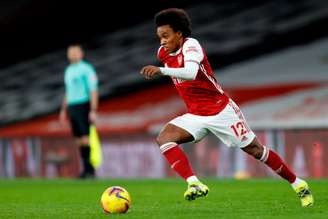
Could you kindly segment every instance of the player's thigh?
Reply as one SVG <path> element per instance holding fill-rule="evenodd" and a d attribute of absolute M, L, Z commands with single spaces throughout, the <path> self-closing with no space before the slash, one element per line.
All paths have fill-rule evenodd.
<path fill-rule="evenodd" d="M 185 143 L 193 141 L 197 141 L 201 140 L 204 136 L 206 136 L 208 132 L 203 126 L 201 122 L 194 118 L 193 119 L 193 115 L 189 114 L 184 114 L 186 115 L 180 116 L 170 121 L 162 130 L 159 135 L 157 139 L 158 144 L 160 145 L 164 144 L 168 142 L 175 142 L 179 144 Z"/>
<path fill-rule="evenodd" d="M 237 105 L 232 101 L 231 101 L 222 112 L 215 116 L 207 123 L 209 130 L 214 134 L 224 143 L 228 146 L 238 147 L 243 148 L 251 144 L 256 136 L 255 136 L 254 132 L 250 129 L 241 111 Z"/>

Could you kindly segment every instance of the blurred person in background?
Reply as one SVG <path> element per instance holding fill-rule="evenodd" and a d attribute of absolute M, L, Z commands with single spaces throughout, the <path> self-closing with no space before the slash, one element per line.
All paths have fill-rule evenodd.
<path fill-rule="evenodd" d="M 297 177 L 276 152 L 261 143 L 253 132 L 249 127 L 240 109 L 228 96 L 223 90 L 217 81 L 206 55 L 205 51 L 197 40 L 190 37 L 191 33 L 191 22 L 189 17 L 185 10 L 175 8 L 171 8 L 159 12 L 155 16 L 155 23 L 160 44 L 157 56 L 159 60 L 166 67 L 161 67 L 150 65 L 144 66 L 140 72 L 146 79 L 152 79 L 158 75 L 166 76 L 170 76 L 179 94 L 184 101 L 188 109 L 187 113 L 172 120 L 164 126 L 157 138 L 157 142 L 163 155 L 176 173 L 180 175 L 188 184 L 187 190 L 184 194 L 185 199 L 189 200 L 193 200 L 199 197 L 207 196 L 209 188 L 198 179 L 192 169 L 188 158 L 179 145 L 188 142 L 198 142 L 211 132 L 229 147 L 238 147 L 249 155 L 262 162 L 291 184 L 292 187 L 300 198 L 302 206 L 306 207 L 313 204 L 313 198 L 308 185 L 305 181 Z"/>
<path fill-rule="evenodd" d="M 61 123 L 65 123 L 68 115 L 73 135 L 79 148 L 82 162 L 82 171 L 79 178 L 91 178 L 95 177 L 95 170 L 90 161 L 89 127 L 91 123 L 96 123 L 98 102 L 98 81 L 95 69 L 91 64 L 83 60 L 84 56 L 84 52 L 80 44 L 69 45 L 67 52 L 67 57 L 70 64 L 66 67 L 64 76 L 65 88 L 65 93 L 60 112 L 60 119 Z"/>

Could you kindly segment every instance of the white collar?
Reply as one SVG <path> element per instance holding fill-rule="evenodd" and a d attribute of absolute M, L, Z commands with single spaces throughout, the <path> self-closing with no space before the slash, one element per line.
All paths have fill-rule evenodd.
<path fill-rule="evenodd" d="M 178 55 L 181 51 L 182 48 L 179 48 L 178 50 L 172 53 L 169 53 L 170 56 L 174 56 Z"/>

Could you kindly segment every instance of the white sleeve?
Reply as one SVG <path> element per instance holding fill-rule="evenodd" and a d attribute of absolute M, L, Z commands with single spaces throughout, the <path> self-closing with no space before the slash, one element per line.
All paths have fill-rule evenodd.
<path fill-rule="evenodd" d="M 185 80 L 193 80 L 196 78 L 199 68 L 199 64 L 193 61 L 188 61 L 190 62 L 185 62 L 185 64 L 183 68 L 174 68 L 160 67 L 160 70 L 163 75 L 171 76 Z"/>
<path fill-rule="evenodd" d="M 199 64 L 203 61 L 204 57 L 203 49 L 197 40 L 192 38 L 188 38 L 186 42 L 184 43 L 183 48 L 184 62 L 195 62 Z"/>

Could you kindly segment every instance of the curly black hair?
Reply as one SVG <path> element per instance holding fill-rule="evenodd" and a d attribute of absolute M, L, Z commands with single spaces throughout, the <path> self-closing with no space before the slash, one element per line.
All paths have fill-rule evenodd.
<path fill-rule="evenodd" d="M 181 31 L 183 37 L 185 38 L 191 35 L 191 21 L 189 17 L 189 16 L 185 10 L 176 8 L 168 8 L 170 9 L 166 9 L 159 12 L 155 15 L 155 21 L 156 27 L 162 26 L 165 25 L 170 25 L 170 26 L 175 32 L 180 31 Z"/>

